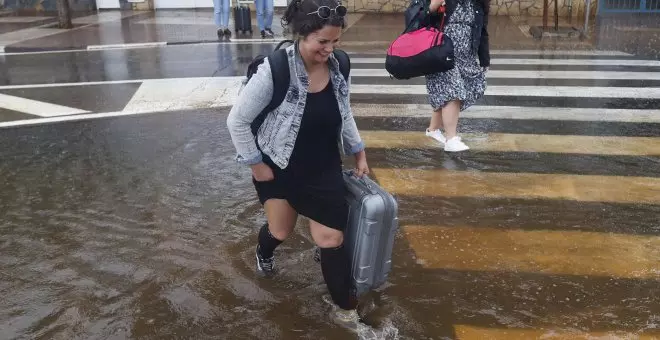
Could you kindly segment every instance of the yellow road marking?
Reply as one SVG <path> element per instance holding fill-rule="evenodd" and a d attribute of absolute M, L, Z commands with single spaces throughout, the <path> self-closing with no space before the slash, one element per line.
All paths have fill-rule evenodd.
<path fill-rule="evenodd" d="M 575 231 L 533 231 L 472 227 L 455 227 L 410 225 L 402 228 L 403 233 L 415 253 L 419 263 L 425 268 L 482 271 L 524 272 L 563 275 L 581 275 L 644 279 L 653 278 L 660 279 L 660 236 L 646 236 Z"/>
<path fill-rule="evenodd" d="M 500 329 L 477 327 L 465 325 L 455 325 L 454 328 L 456 333 L 457 339 L 462 340 L 528 340 L 533 339 L 556 340 L 652 340 L 656 340 L 660 339 L 660 332 L 655 334 L 646 333 L 614 332 L 575 332 L 549 329 L 545 330 L 537 329 Z"/>
<path fill-rule="evenodd" d="M 597 202 L 637 203 L 660 204 L 660 178 L 647 177 L 552 174 L 508 173 L 496 173 L 468 171 L 397 169 L 374 168 L 373 172 L 384 189 L 395 194 L 421 196 L 478 197 L 498 198 L 555 199 Z"/>
<path fill-rule="evenodd" d="M 651 155 L 656 156 L 660 155 L 660 138 L 654 137 L 630 137 L 555 135 L 519 134 L 489 133 L 487 134 L 466 134 L 462 137 L 472 150 L 485 151 L 516 152 L 535 152 L 581 154 L 618 155 Z M 368 148 L 440 148 L 439 143 L 419 132 L 401 131 L 367 131 L 360 132 Z"/>

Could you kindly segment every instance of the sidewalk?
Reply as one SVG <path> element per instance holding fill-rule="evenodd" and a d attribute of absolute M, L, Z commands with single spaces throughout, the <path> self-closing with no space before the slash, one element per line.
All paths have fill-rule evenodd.
<path fill-rule="evenodd" d="M 0 45 L 7 52 L 44 51 L 111 48 L 129 45 L 144 46 L 218 42 L 212 10 L 161 10 L 148 12 L 118 11 L 103 11 L 98 14 L 74 19 L 75 29 L 63 30 L 50 27 L 55 20 L 42 17 L 0 17 Z M 649 58 L 660 58 L 660 15 L 618 15 L 607 17 L 600 17 L 592 21 L 589 36 L 583 39 L 573 38 L 553 38 L 535 39 L 529 32 L 530 27 L 540 25 L 540 18 L 490 16 L 489 24 L 491 49 L 588 50 L 597 49 L 618 50 Z M 402 14 L 366 14 L 352 13 L 347 18 L 347 28 L 342 38 L 344 48 L 364 53 L 382 53 L 403 28 Z M 261 39 L 257 27 L 252 34 L 233 33 L 231 43 L 254 43 L 278 41 L 286 36 L 280 24 L 280 15 L 276 14 L 273 27 L 276 37 L 270 40 Z M 562 26 L 580 28 L 583 24 L 562 22 Z M 256 25 L 256 17 L 252 24 Z"/>

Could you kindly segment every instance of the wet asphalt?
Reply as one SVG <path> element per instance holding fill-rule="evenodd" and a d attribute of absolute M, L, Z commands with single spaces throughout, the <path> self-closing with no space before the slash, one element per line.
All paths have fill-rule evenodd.
<path fill-rule="evenodd" d="M 294 235 L 278 249 L 277 262 L 282 271 L 275 281 L 256 277 L 253 260 L 257 229 L 265 221 L 247 170 L 234 162 L 235 152 L 225 125 L 228 108 L 198 109 L 35 125 L 0 129 L 0 295 L 0 326 L 2 338 L 161 339 L 176 338 L 199 339 L 337 339 L 348 334 L 331 323 L 320 298 L 325 291 L 319 266 L 312 260 L 313 244 L 304 218 L 299 221 Z M 428 194 L 396 194 L 402 230 L 396 239 L 393 270 L 385 287 L 364 298 L 365 305 L 374 304 L 365 318 L 377 328 L 397 331 L 402 339 L 484 339 L 539 338 L 544 334 L 570 334 L 564 338 L 607 333 L 616 338 L 647 335 L 660 338 L 660 255 L 658 246 L 660 205 L 641 202 L 604 202 L 515 196 L 516 188 L 511 186 L 511 196 Z M 148 49 L 0 56 L 1 85 L 19 85 L 242 75 L 246 64 L 256 55 L 270 52 L 271 44 L 240 45 L 212 44 Z M 528 174 L 554 176 L 600 176 L 601 184 L 588 189 L 596 192 L 617 184 L 618 178 L 632 178 L 640 183 L 631 197 L 659 195 L 654 184 L 660 176 L 660 156 L 480 150 L 450 156 L 438 147 L 377 147 L 366 149 L 371 168 L 413 171 L 409 179 L 415 186 L 415 171 L 450 171 L 474 174 Z M 480 117 L 460 120 L 461 133 L 540 134 L 555 136 L 628 137 L 660 137 L 659 122 L 624 122 Z M 140 86 L 140 82 L 52 88 L 0 88 L 0 93 L 101 112 L 119 111 Z M 660 108 L 659 99 L 615 98 L 518 97 L 513 95 L 486 97 L 479 105 L 538 107 L 574 107 L 654 110 Z M 355 116 L 360 130 L 390 133 L 413 131 L 422 133 L 429 120 L 404 113 L 391 116 Z M 426 104 L 423 95 L 353 94 L 352 102 L 363 104 Z M 611 273 L 624 272 L 616 256 L 630 260 L 631 275 L 576 274 L 566 267 L 586 268 L 611 259 Z M 625 80 L 568 80 L 562 85 L 626 87 Z M 516 247 L 528 247 L 514 235 L 523 231 L 531 243 L 547 244 L 525 254 L 509 254 Z M 628 66 L 583 67 L 562 70 L 629 71 Z M 494 270 L 481 262 L 504 253 L 508 254 Z M 467 243 L 472 236 L 486 242 L 485 234 L 499 241 L 476 247 Z M 0 117 L 20 119 L 26 114 L 0 108 Z M 535 67 L 512 65 L 501 70 L 548 70 L 548 65 Z M 500 79 L 500 86 L 523 84 L 531 80 Z M 655 82 L 628 81 L 632 87 L 656 86 Z M 454 234 L 443 228 L 469 229 L 466 235 Z M 541 264 L 538 270 L 523 270 L 531 262 Z M 488 181 L 473 184 L 489 192 Z M 613 248 L 601 242 L 602 237 L 611 237 Z M 500 241 L 500 232 L 510 236 L 510 243 Z M 659 72 L 642 66 L 634 71 Z M 354 83 L 370 84 L 365 76 Z M 508 329 L 509 335 L 496 333 Z"/>

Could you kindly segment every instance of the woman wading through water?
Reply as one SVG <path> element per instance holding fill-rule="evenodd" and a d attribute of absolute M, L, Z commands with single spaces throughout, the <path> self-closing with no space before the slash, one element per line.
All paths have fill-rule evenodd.
<path fill-rule="evenodd" d="M 264 61 L 242 90 L 228 117 L 227 124 L 238 155 L 238 161 L 251 167 L 254 185 L 261 203 L 264 207 L 268 222 L 260 229 L 256 251 L 257 272 L 270 276 L 274 274 L 274 251 L 292 232 L 299 214 L 310 219 L 310 230 L 313 240 L 321 248 L 321 269 L 330 294 L 323 299 L 335 307 L 332 316 L 335 321 L 351 329 L 356 329 L 358 318 L 350 271 L 350 257 L 343 245 L 343 232 L 346 227 L 349 208 L 345 200 L 346 189 L 343 181 L 341 152 L 355 156 L 357 177 L 369 173 L 364 147 L 351 112 L 349 97 L 349 85 L 340 72 L 339 63 L 332 52 L 341 35 L 347 9 L 333 0 L 294 0 L 287 8 L 283 20 L 298 37 L 296 43 L 286 49 L 290 75 L 290 85 L 284 101 L 267 115 L 258 132 L 256 141 L 249 126 L 268 104 L 274 92 L 272 75 L 268 60 Z"/>

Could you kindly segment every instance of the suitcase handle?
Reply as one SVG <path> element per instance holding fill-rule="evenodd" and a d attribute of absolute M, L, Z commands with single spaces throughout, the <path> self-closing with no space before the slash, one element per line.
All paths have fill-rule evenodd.
<path fill-rule="evenodd" d="M 355 176 L 355 174 L 354 170 L 350 169 L 352 170 L 347 170 L 346 173 L 351 176 L 355 177 L 370 190 L 372 189 L 372 188 L 371 184 L 366 181 L 366 180 L 364 179 L 369 177 L 365 174 L 362 178 L 357 178 L 357 176 Z"/>

